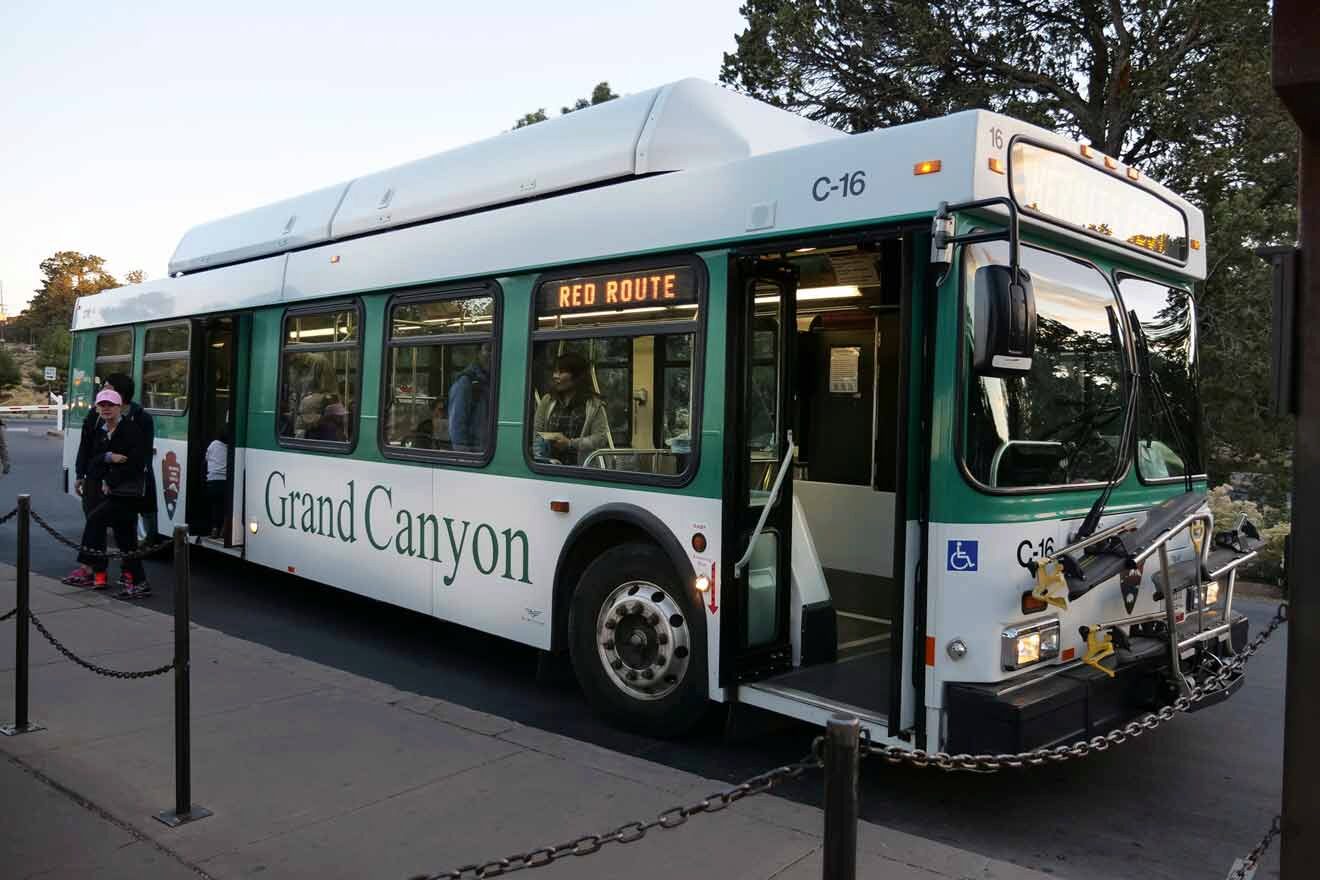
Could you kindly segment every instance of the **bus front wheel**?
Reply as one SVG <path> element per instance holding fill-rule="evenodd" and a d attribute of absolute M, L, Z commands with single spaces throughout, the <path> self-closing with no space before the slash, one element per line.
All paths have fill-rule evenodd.
<path fill-rule="evenodd" d="M 569 622 L 570 651 L 576 676 L 591 705 L 629 730 L 657 736 L 673 736 L 688 731 L 707 709 L 705 632 L 701 608 L 681 585 L 666 554 L 652 544 L 633 542 L 610 548 L 586 568 L 574 594 Z"/>

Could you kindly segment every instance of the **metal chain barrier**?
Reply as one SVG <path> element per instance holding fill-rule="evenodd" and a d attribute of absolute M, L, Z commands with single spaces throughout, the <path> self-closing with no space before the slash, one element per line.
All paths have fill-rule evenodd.
<path fill-rule="evenodd" d="M 1234 676 L 1241 673 L 1249 660 L 1287 619 L 1287 604 L 1281 604 L 1272 620 L 1240 654 L 1192 688 L 1189 694 L 1181 696 L 1157 711 L 1146 714 L 1115 730 L 1072 744 L 1012 754 L 954 754 L 905 749 L 863 742 L 864 754 L 879 757 L 894 765 L 905 764 L 918 767 L 935 767 L 942 770 L 990 773 L 1001 770 L 1060 763 L 1108 749 L 1156 728 L 1181 713 L 1188 711 L 1192 705 L 1227 687 Z"/>
<path fill-rule="evenodd" d="M 17 608 L 14 608 L 2 616 L 0 616 L 0 622 L 6 621 L 13 617 L 17 612 Z"/>
<path fill-rule="evenodd" d="M 0 516 L 0 525 L 4 525 L 16 516 L 18 512 L 18 508 L 16 507 L 2 516 Z"/>
<path fill-rule="evenodd" d="M 98 665 L 77 656 L 50 633 L 33 612 L 29 611 L 28 617 L 39 632 L 64 656 L 75 663 L 99 675 L 113 678 L 130 680 L 147 678 L 165 674 L 174 668 L 174 662 L 152 669 L 140 671 L 121 671 Z"/>
<path fill-rule="evenodd" d="M 1254 870 L 1262 857 L 1273 841 L 1281 832 L 1281 815 L 1275 815 L 1270 827 L 1262 838 L 1244 859 L 1238 860 L 1228 874 L 1227 880 L 1242 880 L 1254 874 Z"/>
<path fill-rule="evenodd" d="M 75 541 L 66 537 L 59 532 L 34 510 L 30 512 L 31 519 L 35 522 L 55 540 L 63 545 L 80 553 L 107 559 L 131 560 L 145 558 L 170 545 L 170 541 L 161 541 L 141 547 L 137 550 L 128 552 L 118 551 L 102 550 L 86 547 Z"/>
<path fill-rule="evenodd" d="M 805 771 L 821 768 L 823 739 L 818 736 L 813 745 L 813 754 L 795 763 L 782 766 L 750 778 L 739 784 L 708 796 L 688 806 L 677 806 L 663 811 L 650 821 L 635 821 L 623 824 L 608 833 L 587 835 L 553 846 L 545 846 L 484 863 L 468 865 L 442 873 L 415 875 L 409 880 L 465 880 L 469 878 L 488 878 L 525 869 L 545 866 L 565 856 L 584 856 L 596 853 L 607 843 L 635 843 L 656 828 L 667 830 L 682 826 L 693 816 L 720 812 L 741 799 L 763 793 L 782 782 L 800 777 Z"/>
<path fill-rule="evenodd" d="M 863 729 L 862 756 L 877 756 L 892 764 L 987 773 L 1057 763 L 1103 751 L 1153 729 L 1225 687 L 1287 619 L 1287 604 L 1281 604 L 1271 622 L 1231 661 L 1174 702 L 1109 733 L 1074 744 L 1014 754 L 955 754 L 873 745 Z M 779 767 L 690 805 L 670 808 L 648 822 L 632 821 L 604 834 L 591 834 L 553 846 L 542 847 L 484 863 L 473 863 L 447 872 L 412 876 L 409 880 L 462 880 L 493 877 L 524 869 L 545 866 L 567 855 L 584 856 L 596 853 L 607 843 L 633 843 L 657 827 L 668 830 L 684 824 L 691 816 L 721 811 L 740 799 L 770 790 L 774 785 L 824 766 L 822 737 L 815 738 L 811 755 L 796 763 Z M 1273 826 L 1230 880 L 1243 880 L 1246 869 L 1254 865 L 1278 833 L 1279 818 Z"/>

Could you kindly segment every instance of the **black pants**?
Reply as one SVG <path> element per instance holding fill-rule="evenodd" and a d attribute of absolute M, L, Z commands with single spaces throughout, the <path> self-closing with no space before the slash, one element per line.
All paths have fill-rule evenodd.
<path fill-rule="evenodd" d="M 100 490 L 100 482 L 89 479 L 85 479 L 83 484 L 82 507 L 85 517 L 90 516 L 91 512 L 98 507 L 102 503 L 104 499 Z"/>
<path fill-rule="evenodd" d="M 223 535 L 225 515 L 225 492 L 228 484 L 226 480 L 207 480 L 206 485 L 206 494 L 210 516 L 209 524 L 211 531 L 219 530 Z"/>
<path fill-rule="evenodd" d="M 101 503 L 89 511 L 81 544 L 90 550 L 104 552 L 106 548 L 106 528 L 113 529 L 117 546 L 121 552 L 132 552 L 138 550 L 137 529 L 138 505 L 135 501 L 102 496 Z M 141 559 L 122 560 L 121 570 L 132 575 L 135 583 L 144 583 L 147 577 Z M 79 554 L 78 561 L 91 567 L 94 573 L 105 572 L 108 568 L 108 560 L 103 556 L 84 552 Z"/>

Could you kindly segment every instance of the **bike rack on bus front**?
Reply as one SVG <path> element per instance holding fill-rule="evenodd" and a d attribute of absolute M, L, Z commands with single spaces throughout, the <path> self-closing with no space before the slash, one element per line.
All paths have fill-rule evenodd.
<path fill-rule="evenodd" d="M 1183 651 L 1218 638 L 1230 631 L 1237 569 L 1257 555 L 1259 546 L 1229 547 L 1212 562 L 1213 519 L 1209 511 L 1195 511 L 1150 537 L 1148 545 L 1133 554 L 1122 553 L 1124 570 L 1138 570 L 1152 556 L 1158 553 L 1160 569 L 1152 578 L 1157 588 L 1156 598 L 1164 601 L 1164 610 L 1107 621 L 1082 629 L 1088 640 L 1088 651 L 1082 662 L 1112 676 L 1112 672 L 1098 662 L 1113 652 L 1111 635 L 1118 626 L 1132 626 L 1163 618 L 1166 626 L 1172 679 L 1182 696 L 1189 695 L 1192 689 L 1181 669 Z M 1066 609 L 1069 598 L 1076 598 L 1118 574 L 1106 575 L 1078 591 L 1058 592 L 1059 585 L 1068 590 L 1067 575 L 1082 570 L 1070 554 L 1106 543 L 1111 546 L 1121 535 L 1139 530 L 1136 519 L 1130 519 L 1067 546 L 1036 563 L 1037 586 L 1032 595 Z M 1168 544 L 1184 530 L 1188 531 L 1195 553 L 1190 565 L 1191 577 L 1169 561 Z M 1185 606 L 1182 621 L 1178 621 L 1174 598 L 1177 590 L 1193 590 L 1195 610 Z M 1227 575 L 1224 591 L 1208 608 L 1205 599 L 1205 586 Z M 1195 614 L 1195 631 L 1184 635 L 1185 624 Z M 1207 628 L 1207 617 L 1218 621 Z"/>

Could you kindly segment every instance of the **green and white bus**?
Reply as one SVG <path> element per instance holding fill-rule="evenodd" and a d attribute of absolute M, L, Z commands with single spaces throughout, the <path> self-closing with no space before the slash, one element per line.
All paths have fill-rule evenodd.
<path fill-rule="evenodd" d="M 1000 115 L 979 111 L 852 136 L 700 81 L 686 80 L 191 229 L 174 252 L 168 277 L 86 297 L 77 302 L 68 399 L 80 420 L 105 374 L 130 369 L 158 428 L 153 462 L 162 534 L 183 523 L 201 546 L 568 657 L 591 704 L 617 722 L 662 736 L 687 730 L 712 702 L 743 703 L 819 724 L 836 711 L 858 715 L 874 740 L 911 748 L 1009 752 L 1091 736 L 1172 699 L 1243 646 L 1247 623 L 1231 610 L 1234 551 L 1213 553 L 1201 455 L 1193 285 L 1206 274 L 1202 212 L 1152 180 L 1087 146 Z M 205 447 L 227 428 L 232 433 L 223 522 L 215 538 L 205 500 Z M 76 450 L 76 431 L 66 434 L 65 481 Z"/>

